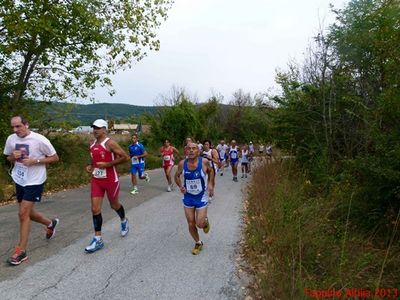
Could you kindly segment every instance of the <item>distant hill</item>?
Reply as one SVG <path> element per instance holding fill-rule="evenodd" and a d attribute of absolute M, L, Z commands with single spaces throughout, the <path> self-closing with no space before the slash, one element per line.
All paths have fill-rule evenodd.
<path fill-rule="evenodd" d="M 58 103 L 54 103 L 47 109 L 52 113 L 65 111 L 64 118 L 72 120 L 77 120 L 82 125 L 90 125 L 95 119 L 102 118 L 108 120 L 114 120 L 125 119 L 129 117 L 142 115 L 146 113 L 150 114 L 154 114 L 163 107 L 157 106 L 139 106 L 126 104 L 110 103 L 82 104 Z"/>

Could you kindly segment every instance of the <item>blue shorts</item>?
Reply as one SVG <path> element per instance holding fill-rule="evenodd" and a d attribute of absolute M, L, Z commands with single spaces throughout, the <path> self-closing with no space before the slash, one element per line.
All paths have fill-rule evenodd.
<path fill-rule="evenodd" d="M 137 175 L 135 174 L 138 173 L 139 177 L 143 177 L 145 168 L 145 164 L 144 163 L 141 163 L 137 164 L 131 164 L 131 174 Z"/>
<path fill-rule="evenodd" d="M 202 197 L 201 199 L 195 199 L 194 196 L 189 195 L 191 194 L 184 194 L 182 201 L 185 208 L 194 208 L 199 209 L 204 208 L 208 206 L 208 194 L 209 193 L 205 192 Z"/>
<path fill-rule="evenodd" d="M 238 159 L 231 159 L 230 163 L 231 163 L 232 166 L 238 163 Z"/>
<path fill-rule="evenodd" d="M 16 184 L 16 195 L 18 203 L 22 202 L 22 200 L 24 200 L 32 202 L 40 202 L 44 187 L 44 184 L 35 185 L 23 186 Z"/>

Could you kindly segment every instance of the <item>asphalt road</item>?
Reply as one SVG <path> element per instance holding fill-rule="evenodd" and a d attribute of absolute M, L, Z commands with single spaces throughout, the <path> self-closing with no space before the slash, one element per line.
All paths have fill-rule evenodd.
<path fill-rule="evenodd" d="M 242 286 L 243 282 L 235 266 L 238 255 L 238 246 L 241 235 L 242 190 L 246 187 L 246 181 L 233 182 L 230 171 L 226 171 L 223 177 L 218 176 L 215 198 L 209 208 L 210 232 L 206 235 L 201 231 L 200 235 L 204 243 L 203 251 L 197 256 L 190 254 L 194 243 L 189 234 L 181 202 L 181 195 L 177 189 L 170 193 L 166 192 L 166 186 L 162 169 L 149 171 L 152 179 L 149 183 L 142 182 L 139 186 L 140 194 L 133 196 L 129 194 L 130 178 L 126 176 L 122 177 L 120 198 L 126 209 L 130 224 L 130 233 L 124 238 L 120 237 L 119 229 L 120 223 L 116 213 L 110 209 L 106 200 L 103 204 L 103 238 L 106 246 L 101 250 L 92 254 L 84 254 L 84 248 L 92 239 L 92 220 L 90 211 L 89 186 L 53 194 L 44 198 L 36 208 L 50 217 L 56 216 L 61 220 L 55 238 L 49 241 L 45 239 L 45 231 L 41 225 L 34 223 L 32 227 L 28 249 L 29 260 L 16 267 L 9 266 L 6 262 L 18 240 L 18 231 L 17 208 L 15 204 L 0 207 L 0 255 L 0 299 L 240 299 L 244 298 Z"/>

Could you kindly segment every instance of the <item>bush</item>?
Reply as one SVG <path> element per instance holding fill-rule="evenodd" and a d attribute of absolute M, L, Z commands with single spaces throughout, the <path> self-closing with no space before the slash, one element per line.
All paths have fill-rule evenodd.
<path fill-rule="evenodd" d="M 350 216 L 356 208 L 355 199 L 356 192 L 351 185 L 341 183 L 332 186 L 329 193 L 315 185 L 296 169 L 289 170 L 276 164 L 268 164 L 253 170 L 254 175 L 246 199 L 246 227 L 245 231 L 246 243 L 244 251 L 252 267 L 256 280 L 253 286 L 259 299 L 306 299 L 305 288 L 312 290 L 333 289 L 345 291 L 346 288 L 359 287 L 373 290 L 377 287 L 399 288 L 400 275 L 396 268 L 400 262 L 400 247 L 396 230 L 399 223 L 399 216 L 386 226 L 386 232 L 367 231 L 353 222 Z"/>

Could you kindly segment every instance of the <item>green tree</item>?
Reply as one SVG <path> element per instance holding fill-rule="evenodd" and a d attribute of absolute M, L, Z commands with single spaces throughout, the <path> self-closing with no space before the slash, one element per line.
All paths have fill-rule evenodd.
<path fill-rule="evenodd" d="M 42 0 L 38 1 L 22 0 L 20 1 L 0 1 L 0 96 L 2 100 L 7 98 L 19 102 L 24 96 L 44 100 L 61 100 L 72 96 L 86 98 L 88 89 L 93 89 L 97 83 L 103 86 L 111 86 L 111 80 L 107 75 L 115 73 L 118 69 L 130 67 L 134 61 L 142 59 L 147 49 L 159 50 L 159 42 L 156 38 L 155 29 L 160 26 L 161 20 L 166 18 L 166 14 L 171 4 L 171 0 L 144 0 L 134 1 L 112 0 L 90 0 L 60 1 Z"/>
<path fill-rule="evenodd" d="M 148 116 L 149 123 L 151 124 L 153 140 L 152 142 L 154 146 L 159 145 L 163 142 L 164 139 L 170 139 L 175 146 L 183 145 L 185 138 L 189 136 L 195 139 L 197 133 L 202 126 L 199 120 L 198 115 L 197 107 L 192 101 L 183 89 L 179 89 L 173 88 L 172 93 L 172 97 L 164 100 L 164 104 L 170 104 L 166 106 L 154 116 Z"/>

